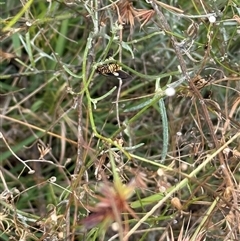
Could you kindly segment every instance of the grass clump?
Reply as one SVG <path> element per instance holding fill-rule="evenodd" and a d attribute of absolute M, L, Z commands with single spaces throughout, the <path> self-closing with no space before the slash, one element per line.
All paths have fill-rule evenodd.
<path fill-rule="evenodd" d="M 122 0 L 118 1 L 32 1 L 23 2 L 1 1 L 0 98 L 1 141 L 0 152 L 0 240 L 122 240 L 168 240 L 189 241 L 212 240 L 240 240 L 239 209 L 240 109 L 239 22 L 239 3 L 235 1 L 171 1 L 167 4 L 159 1 L 139 1 Z"/>

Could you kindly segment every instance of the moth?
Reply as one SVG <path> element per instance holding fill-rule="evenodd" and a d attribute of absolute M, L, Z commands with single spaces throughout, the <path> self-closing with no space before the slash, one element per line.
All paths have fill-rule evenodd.
<path fill-rule="evenodd" d="M 114 77 L 118 79 L 127 80 L 133 79 L 132 78 L 129 74 L 122 70 L 120 65 L 116 63 L 107 63 L 109 64 L 99 65 L 97 68 L 97 72 L 102 75 L 109 77 Z"/>

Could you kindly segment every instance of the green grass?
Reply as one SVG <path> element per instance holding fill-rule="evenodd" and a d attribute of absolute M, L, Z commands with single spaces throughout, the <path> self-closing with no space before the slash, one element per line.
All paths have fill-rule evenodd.
<path fill-rule="evenodd" d="M 0 89 L 0 121 L 1 125 L 0 162 L 0 240 L 88 240 L 119 240 L 123 241 L 158 240 L 198 241 L 203 240 L 240 240 L 239 209 L 240 109 L 240 72 L 239 3 L 235 1 L 168 1 L 168 6 L 160 2 L 132 1 L 122 0 L 118 2 L 104 1 L 29 1 L 24 5 L 19 1 L 2 1 L 0 7 L 1 16 Z M 97 67 L 104 66 L 111 72 L 115 62 L 133 78 L 119 81 L 117 77 L 110 77 L 97 73 Z M 176 92 L 174 96 L 167 96 L 165 90 L 172 86 Z M 108 55 L 112 49 L 114 60 L 109 60 Z M 210 15 L 216 16 L 216 21 L 209 22 Z"/>

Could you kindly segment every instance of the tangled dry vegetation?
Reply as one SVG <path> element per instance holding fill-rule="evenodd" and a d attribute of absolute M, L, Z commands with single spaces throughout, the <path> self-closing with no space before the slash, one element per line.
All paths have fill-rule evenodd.
<path fill-rule="evenodd" d="M 1 1 L 0 98 L 1 141 L 0 154 L 0 240 L 81 241 L 107 240 L 136 241 L 142 240 L 155 241 L 235 241 L 240 240 L 240 52 L 240 6 L 238 0 L 194 0 L 190 1 L 176 0 L 166 2 L 141 0 L 97 1 L 60 0 L 30 1 Z"/>

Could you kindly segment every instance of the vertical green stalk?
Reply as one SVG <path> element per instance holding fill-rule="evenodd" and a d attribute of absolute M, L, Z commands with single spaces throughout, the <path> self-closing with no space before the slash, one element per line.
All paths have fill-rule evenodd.
<path fill-rule="evenodd" d="M 164 162 L 167 155 L 168 149 L 169 135 L 168 124 L 168 120 L 165 105 L 164 101 L 161 97 L 158 102 L 159 110 L 161 116 L 163 129 L 163 140 L 162 151 L 162 155 L 161 153 L 162 158 L 161 162 Z M 156 91 L 157 91 L 161 90 L 160 85 L 160 79 L 159 77 L 156 81 Z"/>
<path fill-rule="evenodd" d="M 69 22 L 69 19 L 66 19 L 61 22 L 61 24 L 60 33 L 58 39 L 57 37 L 55 52 L 58 53 L 59 56 L 63 56 L 63 50 L 65 49 L 66 39 L 64 36 L 68 35 L 67 34 Z"/>
<path fill-rule="evenodd" d="M 32 67 L 35 68 L 35 64 L 34 60 L 31 46 L 30 34 L 28 31 L 26 34 L 26 50 L 28 54 L 31 64 Z"/>
<path fill-rule="evenodd" d="M 28 31 L 27 30 L 26 37 L 26 50 L 28 54 L 30 60 L 31 66 L 31 67 L 35 68 L 35 61 L 34 61 L 32 49 L 31 44 L 30 32 Z M 26 19 L 30 19 L 29 14 L 29 8 L 26 8 L 25 13 L 25 17 Z"/>

